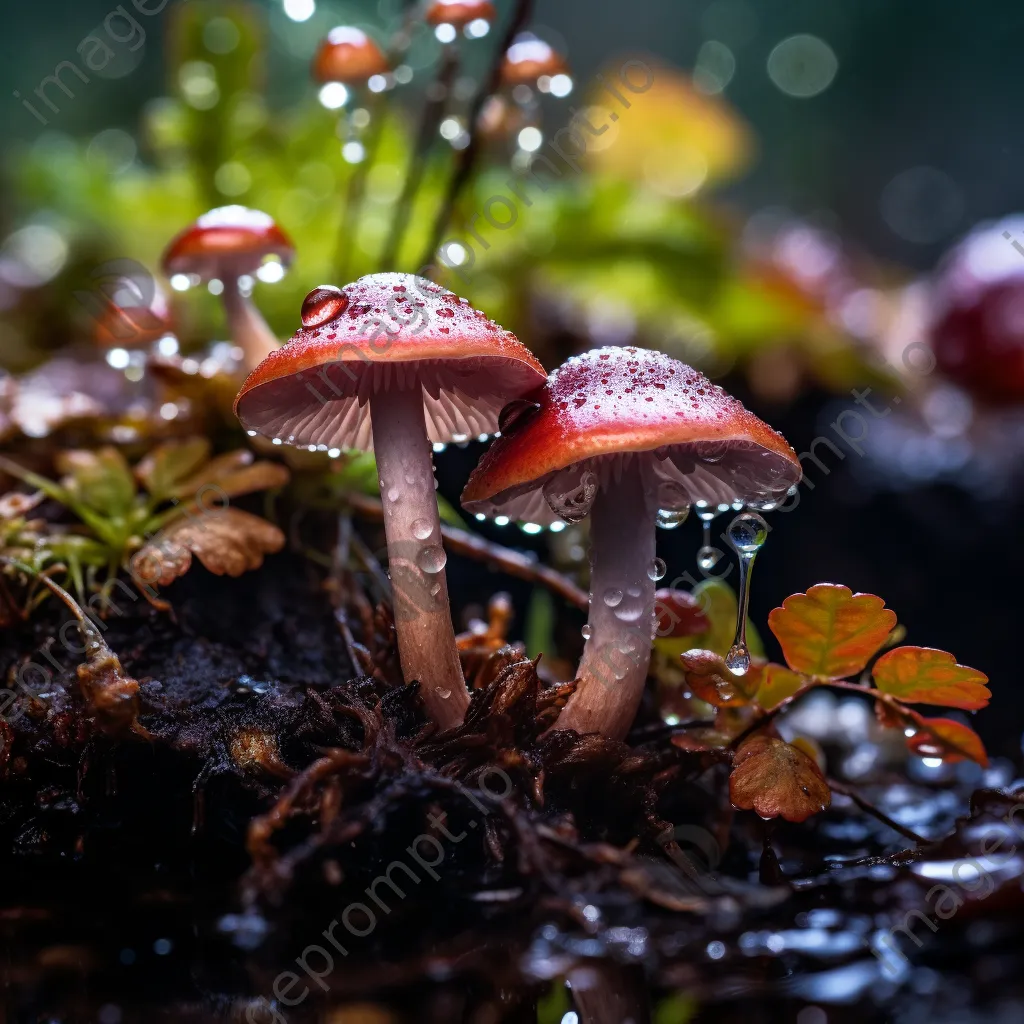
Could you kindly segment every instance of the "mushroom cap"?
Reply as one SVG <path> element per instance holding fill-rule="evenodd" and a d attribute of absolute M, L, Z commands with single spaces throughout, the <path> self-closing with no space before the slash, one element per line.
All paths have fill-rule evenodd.
<path fill-rule="evenodd" d="M 524 406 L 519 417 L 506 426 L 475 468 L 462 496 L 463 507 L 473 513 L 514 518 L 548 526 L 559 519 L 549 501 L 585 489 L 591 501 L 596 488 L 614 486 L 622 459 L 637 454 L 645 459 L 645 480 L 657 488 L 658 508 L 675 511 L 702 499 L 714 505 L 738 501 L 753 505 L 776 502 L 802 477 L 799 460 L 784 438 L 698 371 L 661 353 L 637 348 L 607 347 L 573 357 L 551 374 L 544 388 L 534 395 L 538 407 L 532 412 Z"/>
<path fill-rule="evenodd" d="M 351 26 L 339 26 L 332 29 L 321 43 L 313 60 L 312 71 L 314 79 L 319 83 L 340 82 L 348 85 L 365 83 L 374 75 L 390 72 L 387 60 L 377 43 L 362 30 Z"/>
<path fill-rule="evenodd" d="M 303 325 L 282 348 L 270 354 L 248 377 L 235 401 L 235 411 L 245 428 L 296 445 L 373 450 L 368 401 L 372 394 L 418 384 L 423 387 L 427 435 L 434 442 L 461 441 L 497 430 L 499 413 L 506 403 L 540 387 L 546 378 L 542 365 L 516 338 L 452 292 L 424 278 L 408 274 L 384 273 L 365 276 L 341 289 L 324 286 L 309 294 L 303 308 Z"/>
<path fill-rule="evenodd" d="M 268 257 L 275 256 L 287 267 L 294 257 L 294 244 L 267 213 L 238 205 L 231 205 L 210 210 L 171 241 L 162 258 L 162 266 L 166 274 L 197 274 L 204 280 L 226 276 L 238 276 L 255 273 Z"/>
<path fill-rule="evenodd" d="M 521 84 L 534 85 L 540 77 L 546 75 L 551 76 L 568 72 L 568 65 L 564 57 L 556 51 L 547 43 L 532 33 L 527 32 L 518 34 L 504 56 L 501 69 L 501 82 L 508 87 Z"/>
<path fill-rule="evenodd" d="M 431 25 L 449 24 L 461 29 L 473 21 L 480 19 L 493 23 L 497 16 L 494 4 L 488 0 L 435 0 L 426 12 L 426 22 Z"/>

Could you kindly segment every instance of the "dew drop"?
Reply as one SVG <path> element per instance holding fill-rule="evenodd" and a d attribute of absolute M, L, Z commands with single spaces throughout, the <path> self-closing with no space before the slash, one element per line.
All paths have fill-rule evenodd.
<path fill-rule="evenodd" d="M 591 638 L 592 633 L 592 629 L 591 624 L 587 623 L 582 626 L 581 632 L 584 638 L 588 640 Z"/>
<path fill-rule="evenodd" d="M 438 688 L 436 692 L 442 699 L 446 699 L 450 698 L 452 691 L 449 689 Z"/>
<path fill-rule="evenodd" d="M 749 670 L 750 664 L 750 658 L 749 651 L 745 643 L 737 643 L 732 646 L 724 659 L 727 667 L 734 675 L 744 675 Z"/>
<path fill-rule="evenodd" d="M 681 509 L 660 509 L 657 511 L 656 520 L 658 527 L 668 530 L 672 530 L 677 528 L 685 522 L 689 513 L 689 507 L 685 507 Z"/>
<path fill-rule="evenodd" d="M 575 473 L 569 472 L 559 473 L 545 485 L 543 493 L 549 507 L 554 514 L 568 523 L 575 524 L 580 522 L 589 514 L 598 490 L 598 478 L 593 472 L 583 470 Z"/>
<path fill-rule="evenodd" d="M 441 586 L 439 582 L 435 582 L 429 589 L 430 596 L 437 598 L 441 591 Z"/>
<path fill-rule="evenodd" d="M 697 457 L 703 461 L 709 463 L 716 463 L 722 460 L 729 450 L 729 442 L 723 441 L 705 441 L 703 442 L 697 442 L 694 446 Z"/>
<path fill-rule="evenodd" d="M 714 546 L 706 545 L 700 548 L 697 554 L 697 562 L 699 567 L 704 570 L 710 570 L 716 565 L 721 553 Z"/>
<path fill-rule="evenodd" d="M 309 292 L 303 302 L 300 315 L 303 326 L 310 328 L 320 326 L 337 318 L 346 308 L 348 304 L 348 298 L 342 290 L 332 285 L 322 285 Z"/>
<path fill-rule="evenodd" d="M 424 540 L 428 539 L 433 531 L 432 523 L 428 520 L 423 518 L 414 520 L 411 527 L 414 537 L 419 540 Z"/>
<path fill-rule="evenodd" d="M 387 500 L 392 503 L 397 502 L 401 496 L 401 490 L 397 487 L 390 487 L 387 492 Z"/>
<path fill-rule="evenodd" d="M 428 545 L 421 549 L 417 557 L 417 562 L 420 568 L 426 573 L 435 573 L 439 572 L 444 568 L 447 558 L 443 548 L 438 545 Z"/>
<path fill-rule="evenodd" d="M 498 426 L 501 433 L 507 433 L 518 425 L 522 425 L 540 409 L 539 403 L 524 399 L 516 399 L 505 405 L 499 414 Z"/>
<path fill-rule="evenodd" d="M 649 564 L 647 568 L 647 574 L 649 579 L 656 582 L 664 578 L 667 571 L 667 567 L 665 561 L 659 557 L 655 557 Z"/>
<path fill-rule="evenodd" d="M 614 608 L 622 602 L 623 597 L 623 593 L 620 589 L 610 588 L 604 592 L 603 598 L 605 605 L 610 608 Z"/>
<path fill-rule="evenodd" d="M 765 543 L 768 533 L 768 526 L 764 519 L 756 513 L 749 512 L 738 515 L 730 524 L 727 531 L 727 535 L 730 542 L 739 553 L 748 554 L 756 553 Z"/>

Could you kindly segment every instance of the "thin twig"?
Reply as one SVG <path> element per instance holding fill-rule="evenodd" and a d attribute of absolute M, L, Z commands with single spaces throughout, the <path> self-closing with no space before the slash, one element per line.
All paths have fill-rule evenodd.
<path fill-rule="evenodd" d="M 456 554 L 494 565 L 511 576 L 543 586 L 576 607 L 585 610 L 589 605 L 588 595 L 564 575 L 535 561 L 523 553 L 502 546 L 468 532 L 441 523 L 441 535 L 446 547 Z M 346 496 L 353 510 L 364 518 L 383 523 L 383 509 L 378 500 L 368 497 L 354 494 Z"/>
<path fill-rule="evenodd" d="M 439 128 L 459 63 L 457 46 L 450 44 L 443 48 L 440 66 L 423 108 L 413 154 L 391 224 L 388 238 L 380 262 L 380 271 L 390 271 L 395 269 L 400 246 L 409 221 L 415 197 L 423 178 L 428 158 L 436 140 Z"/>
<path fill-rule="evenodd" d="M 853 800 L 862 810 L 876 818 L 888 827 L 904 837 L 920 845 L 928 845 L 930 841 L 894 820 L 869 801 L 854 790 L 844 784 L 829 777 L 827 781 L 831 789 Z"/>
<path fill-rule="evenodd" d="M 479 116 L 487 99 L 499 90 L 502 64 L 506 53 L 516 36 L 526 25 L 532 14 L 533 0 L 517 0 L 514 12 L 494 56 L 487 78 L 475 95 L 469 111 L 467 126 L 470 142 L 458 155 L 454 172 L 449 180 L 447 191 L 434 223 L 430 239 L 419 266 L 425 267 L 431 263 L 449 223 L 462 190 L 472 174 L 480 149 L 480 138 L 478 128 Z"/>

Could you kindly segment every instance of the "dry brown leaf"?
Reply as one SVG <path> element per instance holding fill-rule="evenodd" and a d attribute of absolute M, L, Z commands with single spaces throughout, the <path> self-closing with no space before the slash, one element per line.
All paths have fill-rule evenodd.
<path fill-rule="evenodd" d="M 261 518 L 235 508 L 227 508 L 201 516 L 193 516 L 180 519 L 159 533 L 136 554 L 132 561 L 132 573 L 144 583 L 154 586 L 165 586 L 189 571 L 194 554 L 211 573 L 236 577 L 262 566 L 265 555 L 279 552 L 285 544 L 285 536 L 279 528 Z"/>
<path fill-rule="evenodd" d="M 775 736 L 759 733 L 746 740 L 737 750 L 730 779 L 730 800 L 737 808 L 756 811 L 760 817 L 768 819 L 780 816 L 790 821 L 801 822 L 830 806 L 831 794 L 828 784 L 814 760 L 800 749 Z"/>

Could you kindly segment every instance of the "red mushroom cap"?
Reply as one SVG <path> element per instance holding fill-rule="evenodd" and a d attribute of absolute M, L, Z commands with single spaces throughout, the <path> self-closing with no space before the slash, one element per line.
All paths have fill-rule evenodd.
<path fill-rule="evenodd" d="M 490 447 L 471 476 L 461 499 L 467 511 L 549 524 L 558 519 L 544 495 L 549 482 L 557 494 L 579 487 L 578 469 L 584 462 L 594 474 L 594 484 L 614 485 L 616 456 L 643 452 L 658 485 L 659 508 L 672 510 L 703 499 L 716 505 L 741 500 L 748 504 L 779 500 L 801 477 L 799 460 L 784 438 L 699 372 L 663 354 L 642 349 L 606 347 L 572 358 L 552 373 L 545 386 L 536 396 L 537 410 L 523 412 Z M 559 478 L 566 469 L 577 474 L 573 480 Z"/>
<path fill-rule="evenodd" d="M 431 25 L 449 24 L 461 29 L 473 21 L 481 19 L 489 23 L 493 23 L 497 15 L 494 5 L 488 0 L 435 0 L 426 13 L 426 22 Z"/>
<path fill-rule="evenodd" d="M 548 44 L 533 34 L 526 32 L 517 36 L 505 54 L 501 70 L 501 82 L 508 87 L 521 84 L 534 85 L 541 76 L 552 76 L 568 72 L 568 65 L 564 57 L 556 51 Z"/>
<path fill-rule="evenodd" d="M 507 402 L 540 387 L 546 378 L 542 365 L 516 338 L 455 294 L 428 280 L 408 274 L 384 273 L 365 276 L 341 289 L 323 285 L 308 296 L 303 308 L 303 325 L 285 346 L 269 355 L 246 380 L 235 402 L 235 411 L 245 428 L 298 445 L 373 449 L 368 403 L 371 394 L 418 379 L 423 386 L 427 433 L 434 442 L 462 440 L 497 430 L 499 412 Z"/>
<path fill-rule="evenodd" d="M 275 256 L 287 267 L 294 257 L 294 245 L 268 214 L 238 205 L 232 205 L 211 210 L 199 217 L 195 223 L 173 239 L 163 256 L 162 265 L 166 274 L 197 274 L 205 281 L 225 275 L 236 276 L 255 273 L 268 257 Z"/>
<path fill-rule="evenodd" d="M 377 43 L 362 30 L 349 26 L 338 26 L 331 30 L 318 49 L 313 62 L 312 71 L 314 79 L 319 83 L 338 82 L 346 84 L 363 84 L 376 74 L 385 74 L 390 70 L 387 60 Z"/>

